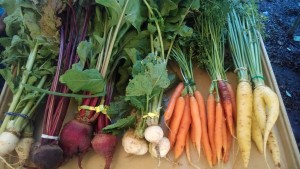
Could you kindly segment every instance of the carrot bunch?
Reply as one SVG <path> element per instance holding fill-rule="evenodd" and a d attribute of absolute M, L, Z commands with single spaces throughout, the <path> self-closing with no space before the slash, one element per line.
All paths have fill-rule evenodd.
<path fill-rule="evenodd" d="M 207 118 L 205 104 L 204 99 L 201 93 L 196 89 L 196 85 L 194 81 L 193 73 L 192 69 L 193 69 L 191 60 L 192 52 L 190 52 L 189 58 L 185 56 L 182 50 L 177 46 L 172 50 L 171 55 L 176 61 L 179 65 L 184 82 L 179 83 L 172 94 L 167 108 L 164 115 L 164 120 L 166 124 L 170 130 L 168 135 L 170 142 L 171 148 L 174 152 L 174 157 L 177 161 L 184 151 L 186 149 L 188 159 L 191 164 L 191 161 L 189 152 L 190 142 L 190 138 L 200 158 L 201 147 L 203 147 L 205 153 L 209 163 L 212 167 L 212 153 L 207 130 Z"/>
<path fill-rule="evenodd" d="M 201 14 L 195 18 L 195 22 L 194 29 L 196 34 L 195 39 L 198 48 L 198 53 L 194 57 L 202 65 L 206 68 L 211 79 L 211 86 L 209 90 L 206 107 L 207 111 L 207 119 L 202 121 L 207 122 L 207 130 L 209 143 L 211 151 L 211 166 L 221 162 L 226 163 L 229 159 L 231 145 L 235 136 L 236 110 L 235 95 L 230 84 L 228 82 L 224 68 L 224 31 L 227 12 L 226 10 L 219 10 L 219 8 L 213 8 L 211 2 L 205 2 L 208 11 Z M 208 157 L 207 152 L 205 157 Z"/>

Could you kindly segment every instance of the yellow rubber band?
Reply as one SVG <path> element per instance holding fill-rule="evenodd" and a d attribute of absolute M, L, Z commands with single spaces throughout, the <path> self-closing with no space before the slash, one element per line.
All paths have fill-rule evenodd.
<path fill-rule="evenodd" d="M 142 117 L 145 118 L 149 118 L 147 117 L 154 118 L 159 118 L 159 114 L 156 112 L 150 112 L 148 113 Z"/>
<path fill-rule="evenodd" d="M 78 111 L 82 110 L 86 110 L 95 111 L 96 113 L 100 113 L 100 112 L 105 115 L 107 116 L 107 118 L 111 120 L 109 116 L 107 114 L 107 110 L 109 107 L 110 106 L 105 106 L 102 104 L 98 106 L 95 106 L 97 107 L 83 105 L 78 107 Z"/>

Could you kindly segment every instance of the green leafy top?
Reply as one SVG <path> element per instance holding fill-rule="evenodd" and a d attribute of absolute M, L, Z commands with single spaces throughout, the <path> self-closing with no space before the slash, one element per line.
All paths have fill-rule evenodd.
<path fill-rule="evenodd" d="M 128 85 L 126 89 L 126 99 L 130 100 L 131 103 L 137 107 L 143 112 L 148 113 L 149 111 L 153 111 L 160 112 L 157 110 L 152 110 L 152 108 L 146 106 L 149 106 L 149 102 L 154 98 L 158 97 L 161 91 L 169 86 L 170 82 L 168 78 L 168 74 L 166 68 L 166 63 L 161 59 L 153 55 L 149 55 L 144 59 L 140 61 L 137 61 L 133 68 L 132 73 L 133 79 L 130 80 Z"/>

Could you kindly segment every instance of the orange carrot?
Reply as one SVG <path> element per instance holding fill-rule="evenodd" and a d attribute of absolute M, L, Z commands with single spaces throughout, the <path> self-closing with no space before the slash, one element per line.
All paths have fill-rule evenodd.
<path fill-rule="evenodd" d="M 189 97 L 187 94 L 184 98 L 185 100 L 185 104 L 183 116 L 181 120 L 180 125 L 177 136 L 176 137 L 176 141 L 174 149 L 174 155 L 176 161 L 179 157 L 180 157 L 184 150 L 184 147 L 186 143 L 186 138 L 188 134 L 189 136 L 189 131 L 191 123 L 190 105 L 189 104 Z"/>
<path fill-rule="evenodd" d="M 195 135 L 196 131 L 195 128 L 197 127 L 193 126 L 196 124 L 192 123 L 191 122 L 190 131 L 190 137 L 192 144 L 194 147 L 195 149 L 196 145 L 196 137 L 195 139 L 196 133 Z"/>
<path fill-rule="evenodd" d="M 226 83 L 222 80 L 218 80 L 218 86 L 219 92 L 221 99 L 222 103 L 226 116 L 226 121 L 229 128 L 231 134 L 234 136 L 233 121 L 232 112 L 232 105 L 230 96 Z"/>
<path fill-rule="evenodd" d="M 210 143 L 212 152 L 212 162 L 214 166 L 217 162 L 216 150 L 215 145 L 214 137 L 215 121 L 215 108 L 216 108 L 214 95 L 211 92 L 208 96 L 207 101 L 207 109 L 208 133 Z"/>
<path fill-rule="evenodd" d="M 228 128 L 229 127 L 226 127 L 227 133 L 227 151 L 225 153 L 224 157 L 224 161 L 222 162 L 227 163 L 229 159 L 230 152 L 232 141 L 232 137 Z"/>
<path fill-rule="evenodd" d="M 232 106 L 232 110 L 234 123 L 236 126 L 237 118 L 237 112 L 236 99 L 234 91 L 230 83 L 227 82 L 227 84 L 226 82 L 227 88 L 229 92 L 231 100 Z"/>
<path fill-rule="evenodd" d="M 223 113 L 222 106 L 220 102 L 217 102 L 216 106 L 215 127 L 214 139 L 215 143 L 216 153 L 218 161 L 222 160 L 221 159 L 222 147 L 222 136 L 223 120 Z"/>
<path fill-rule="evenodd" d="M 209 141 L 207 125 L 207 119 L 205 110 L 205 106 L 204 99 L 201 93 L 197 90 L 194 93 L 194 95 L 197 101 L 199 109 L 200 116 L 201 122 L 202 133 L 201 138 L 201 143 L 204 149 L 205 154 L 207 159 L 210 166 L 211 168 L 212 166 L 212 152 L 211 147 Z"/>
<path fill-rule="evenodd" d="M 176 140 L 176 138 L 180 124 L 180 122 L 182 118 L 184 110 L 185 104 L 185 100 L 181 95 L 176 101 L 175 107 L 174 110 L 170 124 L 170 129 L 168 137 L 170 142 L 171 149 L 173 148 Z"/>
<path fill-rule="evenodd" d="M 164 120 L 167 125 L 169 125 L 169 120 L 171 119 L 175 106 L 176 101 L 181 94 L 184 88 L 184 84 L 182 82 L 178 84 L 173 93 L 171 97 L 170 98 L 168 105 L 164 113 Z"/>
<path fill-rule="evenodd" d="M 189 163 L 192 164 L 191 160 L 190 149 L 190 136 L 191 135 L 187 134 L 185 144 L 186 155 Z"/>
<path fill-rule="evenodd" d="M 194 96 L 191 96 L 190 99 L 190 104 L 191 112 L 192 122 L 195 132 L 196 133 L 191 133 L 196 135 L 194 136 L 196 140 L 196 148 L 200 159 L 201 139 L 201 131 L 202 133 L 201 126 L 200 114 L 199 111 L 198 104 Z"/>
<path fill-rule="evenodd" d="M 225 153 L 227 152 L 227 132 L 226 121 L 224 117 L 224 113 L 222 116 L 223 121 L 222 126 L 222 144 L 223 156 L 222 158 L 224 162 Z"/>

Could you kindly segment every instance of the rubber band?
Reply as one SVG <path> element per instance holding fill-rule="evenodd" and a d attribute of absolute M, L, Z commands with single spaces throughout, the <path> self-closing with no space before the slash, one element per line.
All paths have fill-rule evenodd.
<path fill-rule="evenodd" d="M 236 68 L 234 71 L 234 73 L 237 73 L 237 71 L 244 70 L 246 71 L 248 69 L 245 67 L 239 67 L 241 68 Z"/>
<path fill-rule="evenodd" d="M 264 81 L 264 77 L 262 76 L 256 76 L 252 77 L 252 80 L 258 78 L 263 79 Z"/>
<path fill-rule="evenodd" d="M 91 106 L 83 105 L 78 107 L 78 111 L 82 110 L 86 110 L 95 111 L 96 113 L 100 113 L 100 112 L 105 115 L 106 115 L 106 117 L 110 120 L 111 120 L 107 113 L 107 108 L 108 110 L 109 106 L 106 106 L 102 104 L 100 105 L 95 107 Z"/>
<path fill-rule="evenodd" d="M 59 136 L 52 136 L 44 134 L 43 135 L 42 133 L 41 138 L 46 139 L 54 140 L 58 141 L 59 140 Z"/>
<path fill-rule="evenodd" d="M 150 112 L 148 113 L 142 117 L 145 118 L 149 118 L 147 117 L 154 118 L 159 118 L 159 114 L 155 112 Z"/>
<path fill-rule="evenodd" d="M 29 119 L 29 116 L 25 114 L 23 114 L 12 112 L 6 112 L 5 115 L 13 116 L 17 116 L 22 117 L 25 119 Z"/>

